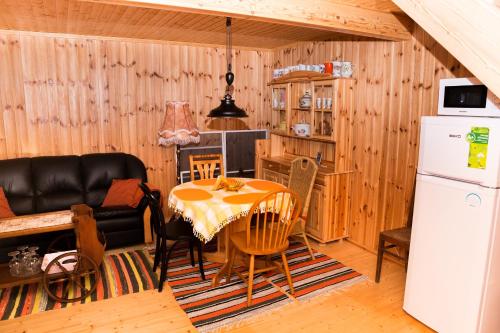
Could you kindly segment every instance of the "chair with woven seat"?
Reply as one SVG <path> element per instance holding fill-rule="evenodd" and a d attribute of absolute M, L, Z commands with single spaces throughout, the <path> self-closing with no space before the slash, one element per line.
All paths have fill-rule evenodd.
<path fill-rule="evenodd" d="M 313 260 L 315 259 L 313 250 L 310 245 L 305 232 L 305 227 L 311 195 L 318 169 L 318 166 L 315 161 L 307 157 L 298 157 L 293 160 L 291 164 L 289 179 L 288 184 L 288 188 L 294 191 L 298 194 L 300 199 L 303 204 L 303 208 L 299 217 L 299 221 L 292 232 L 290 236 L 301 236 L 305 243 Z"/>
<path fill-rule="evenodd" d="M 201 154 L 197 155 L 189 155 L 190 167 L 190 172 L 191 180 L 195 180 L 195 175 L 197 171 L 200 179 L 208 179 L 215 178 L 215 172 L 218 167 L 219 171 L 219 175 L 224 175 L 224 171 L 223 158 L 222 154 Z"/>
<path fill-rule="evenodd" d="M 142 183 L 139 186 L 143 192 L 147 200 L 148 205 L 151 211 L 151 220 L 154 231 L 156 235 L 156 245 L 153 268 L 154 272 L 161 262 L 160 271 L 160 277 L 158 289 L 161 293 L 165 279 L 167 278 L 168 263 L 173 251 L 179 242 L 184 241 L 189 242 L 191 265 L 195 267 L 194 258 L 194 246 L 197 245 L 198 255 L 198 261 L 200 274 L 203 280 L 205 280 L 202 255 L 202 246 L 201 242 L 193 233 L 192 226 L 181 218 L 171 218 L 167 224 L 159 201 L 146 184 Z M 174 241 L 167 253 L 167 240 Z"/>
<path fill-rule="evenodd" d="M 294 293 L 293 284 L 291 278 L 285 253 L 289 246 L 288 237 L 297 221 L 301 208 L 300 200 L 297 194 L 287 189 L 281 189 L 269 193 L 253 204 L 245 221 L 245 230 L 240 232 L 236 232 L 230 235 L 230 240 L 232 245 L 231 254 L 229 259 L 227 276 L 226 280 L 230 281 L 232 269 L 237 251 L 250 256 L 248 273 L 235 272 L 248 284 L 247 299 L 247 305 L 250 306 L 252 301 L 253 281 L 255 273 L 259 273 L 271 270 L 278 269 L 286 276 L 292 294 Z M 255 256 L 269 256 L 276 253 L 281 253 L 282 266 L 276 262 L 269 262 L 267 266 L 259 269 L 255 269 Z"/>

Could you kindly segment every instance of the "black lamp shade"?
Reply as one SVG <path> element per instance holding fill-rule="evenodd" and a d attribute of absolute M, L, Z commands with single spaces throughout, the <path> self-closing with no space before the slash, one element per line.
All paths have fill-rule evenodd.
<path fill-rule="evenodd" d="M 221 100 L 220 106 L 212 110 L 208 115 L 208 117 L 219 118 L 237 118 L 248 117 L 244 110 L 240 108 L 235 105 L 235 101 L 231 97 L 231 95 L 227 94 L 224 99 Z"/>

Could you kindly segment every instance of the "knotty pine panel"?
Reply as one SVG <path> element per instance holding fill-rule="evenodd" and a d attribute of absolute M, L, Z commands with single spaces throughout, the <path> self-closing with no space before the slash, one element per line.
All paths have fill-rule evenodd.
<path fill-rule="evenodd" d="M 439 78 L 469 76 L 469 72 L 439 44 L 419 27 L 416 27 L 411 40 L 403 42 L 365 41 L 299 42 L 288 47 L 275 50 L 275 68 L 297 64 L 313 64 L 336 60 L 352 61 L 355 67 L 354 76 L 354 130 L 351 148 L 354 170 L 352 177 L 352 185 L 350 215 L 350 240 L 368 249 L 376 250 L 379 231 L 399 227 L 406 224 L 409 206 L 412 198 L 418 155 L 418 145 L 420 117 L 424 115 L 436 115 L 437 105 Z"/>
<path fill-rule="evenodd" d="M 165 103 L 170 100 L 184 100 L 189 102 L 193 117 L 200 130 L 264 128 L 269 125 L 269 90 L 266 85 L 270 79 L 273 57 L 272 52 L 235 49 L 233 61 L 233 70 L 235 74 L 235 96 L 238 106 L 245 108 L 249 117 L 242 120 L 221 120 L 211 121 L 207 117 L 208 112 L 219 104 L 225 90 L 226 55 L 224 47 L 193 46 L 173 43 L 159 43 L 112 39 L 4 31 L 0 33 L 0 125 L 0 159 L 28 156 L 78 154 L 120 151 L 135 154 L 146 164 L 150 181 L 167 193 L 175 182 L 175 158 L 173 149 L 158 146 L 157 134 L 165 113 Z"/>

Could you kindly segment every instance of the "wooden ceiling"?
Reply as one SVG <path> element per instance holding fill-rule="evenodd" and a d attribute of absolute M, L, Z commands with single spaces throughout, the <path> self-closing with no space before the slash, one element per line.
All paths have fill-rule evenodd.
<path fill-rule="evenodd" d="M 110 1 L 46 0 L 0 0 L 0 29 L 117 37 L 225 45 L 225 16 L 189 11 L 170 10 L 156 7 L 122 3 L 118 1 Z M 289 44 L 296 41 L 310 41 L 352 39 L 359 39 L 359 37 L 341 32 L 318 28 L 265 21 L 259 21 L 254 18 L 237 17 L 233 22 L 233 45 L 269 49 Z M 339 2 L 374 12 L 398 12 L 398 8 L 389 0 L 332 0 L 332 3 Z"/>

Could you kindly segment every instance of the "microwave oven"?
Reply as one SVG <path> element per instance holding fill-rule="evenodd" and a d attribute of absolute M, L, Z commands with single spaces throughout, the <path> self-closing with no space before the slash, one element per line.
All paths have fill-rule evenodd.
<path fill-rule="evenodd" d="M 438 115 L 457 116 L 500 117 L 500 99 L 487 89 L 487 87 L 475 78 L 453 78 L 449 79 L 440 79 L 438 106 Z"/>

